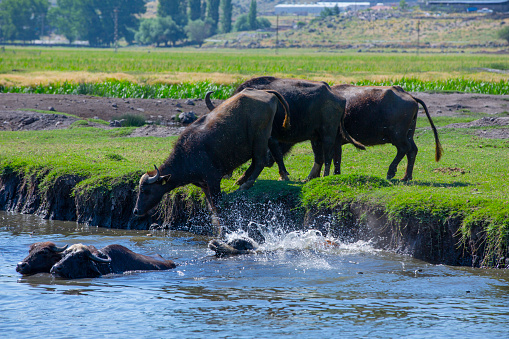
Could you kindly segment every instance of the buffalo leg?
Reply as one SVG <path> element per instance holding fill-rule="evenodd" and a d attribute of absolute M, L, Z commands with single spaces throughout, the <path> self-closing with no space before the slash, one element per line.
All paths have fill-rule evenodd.
<path fill-rule="evenodd" d="M 407 153 L 407 167 L 406 172 L 403 178 L 401 179 L 404 181 L 412 180 L 413 169 L 418 151 L 418 149 L 412 137 L 409 141 L 410 145 L 410 149 Z"/>
<path fill-rule="evenodd" d="M 217 207 L 221 198 L 220 181 L 211 183 L 208 183 L 201 187 L 205 194 L 210 210 L 212 214 L 211 219 L 212 224 L 215 229 L 215 233 L 216 237 L 220 237 L 222 233 L 222 228 Z"/>
<path fill-rule="evenodd" d="M 245 183 L 252 174 L 254 170 L 254 162 L 252 162 L 250 166 L 248 168 L 243 174 L 236 182 L 237 185 L 241 185 Z"/>
<path fill-rule="evenodd" d="M 320 174 L 322 166 L 324 162 L 323 151 L 322 142 L 319 140 L 312 140 L 311 143 L 314 155 L 314 164 L 309 175 L 308 176 L 306 180 L 310 180 L 315 178 L 320 177 Z"/>
<path fill-rule="evenodd" d="M 264 168 L 265 166 L 266 155 L 268 147 L 268 135 L 267 138 L 260 139 L 255 142 L 255 146 L 253 151 L 253 155 L 252 162 L 250 166 L 244 175 L 242 179 L 244 181 L 239 188 L 241 190 L 249 189 L 254 183 Z M 247 178 L 247 180 L 244 179 Z"/>
<path fill-rule="evenodd" d="M 342 136 L 338 135 L 335 142 L 334 149 L 334 154 L 333 158 L 334 164 L 334 174 L 337 175 L 341 174 L 341 170 L 342 150 Z"/>
<path fill-rule="evenodd" d="M 323 154 L 325 167 L 324 165 L 324 171 L 323 175 L 324 177 L 329 175 L 330 173 L 330 169 L 334 153 L 335 139 L 337 138 L 334 136 L 328 135 L 323 139 L 322 144 Z"/>
<path fill-rule="evenodd" d="M 396 174 L 398 165 L 406 154 L 410 151 L 411 147 L 409 142 L 405 138 L 404 142 L 399 143 L 396 145 L 397 149 L 397 154 L 396 156 L 390 165 L 389 168 L 387 175 L 387 180 L 393 179 Z"/>
<path fill-rule="evenodd" d="M 268 142 L 268 146 L 276 163 L 277 163 L 280 176 L 280 180 L 288 181 L 289 179 L 288 174 L 289 176 L 289 174 L 284 164 L 283 157 L 282 149 L 281 149 L 280 145 L 276 139 L 272 137 L 270 137 Z"/>

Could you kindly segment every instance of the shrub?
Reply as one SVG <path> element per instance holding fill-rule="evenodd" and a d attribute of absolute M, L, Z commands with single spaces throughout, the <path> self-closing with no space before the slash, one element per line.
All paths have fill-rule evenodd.
<path fill-rule="evenodd" d="M 138 127 L 143 126 L 146 122 L 146 121 L 145 117 L 141 115 L 131 114 L 125 114 L 121 116 L 116 120 L 123 120 L 122 123 L 122 127 Z"/>

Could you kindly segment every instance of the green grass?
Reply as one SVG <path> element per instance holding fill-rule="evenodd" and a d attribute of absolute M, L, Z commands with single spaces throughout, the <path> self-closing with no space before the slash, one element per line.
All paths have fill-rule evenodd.
<path fill-rule="evenodd" d="M 484 139 L 470 135 L 466 129 L 440 129 L 440 136 L 445 152 L 443 159 L 438 163 L 434 162 L 434 143 L 431 131 L 423 122 L 424 128 L 418 128 L 415 137 L 419 150 L 414 172 L 414 180 L 408 183 L 385 180 L 386 171 L 395 154 L 395 148 L 389 145 L 369 148 L 365 151 L 359 151 L 350 146 L 344 146 L 342 169 L 342 175 L 316 179 L 308 183 L 304 182 L 313 161 L 312 151 L 308 143 L 299 144 L 286 159 L 286 165 L 290 172 L 291 182 L 277 182 L 278 174 L 275 167 L 264 170 L 254 187 L 245 194 L 259 196 L 271 200 L 281 197 L 309 209 L 313 206 L 341 210 L 346 204 L 357 202 L 382 207 L 392 220 L 402 220 L 411 215 L 425 222 L 431 220 L 435 223 L 445 223 L 451 218 L 461 217 L 463 221 L 461 231 L 464 241 L 468 240 L 476 230 L 481 229 L 486 238 L 485 244 L 488 251 L 486 265 L 494 264 L 494 259 L 507 254 L 509 242 L 509 179 L 507 169 L 509 165 L 509 140 Z M 176 137 L 160 138 L 151 137 L 125 138 L 132 128 L 105 130 L 92 127 L 82 128 L 77 126 L 73 129 L 50 131 L 16 132 L 0 132 L 0 173 L 14 171 L 43 176 L 42 188 L 50 186 L 57 177 L 67 174 L 78 175 L 86 179 L 77 186 L 82 189 L 91 189 L 98 186 L 108 188 L 122 181 L 136 183 L 142 173 L 162 163 L 169 153 Z M 245 165 L 235 171 L 232 179 L 223 180 L 222 186 L 225 193 L 233 193 L 237 187 L 234 182 L 246 168 Z M 195 197 L 203 197 L 199 189 L 190 185 L 181 190 Z M 397 178 L 402 178 L 406 164 L 405 159 L 399 166 Z M 235 192 L 231 198 L 244 193 Z"/>
<path fill-rule="evenodd" d="M 486 73 L 480 73 L 480 68 L 491 68 L 493 64 L 502 69 L 509 69 L 509 61 L 504 55 L 488 54 L 436 54 L 370 53 L 366 54 L 351 52 L 340 53 L 328 52 L 319 52 L 309 49 L 289 50 L 279 50 L 277 55 L 273 50 L 239 50 L 154 49 L 138 48 L 123 49 L 116 53 L 112 50 L 96 49 L 32 48 L 9 48 L 0 53 L 0 74 L 3 74 L 3 83 L 16 82 L 19 77 L 29 77 L 31 72 L 66 72 L 65 77 L 70 77 L 69 73 L 85 72 L 89 74 L 104 73 L 112 75 L 119 74 L 129 74 L 140 83 L 167 82 L 173 74 L 187 73 L 191 76 L 198 74 L 215 82 L 224 83 L 216 74 L 242 79 L 260 75 L 271 75 L 330 80 L 347 78 L 351 81 L 360 81 L 366 79 L 398 79 L 416 77 L 422 80 L 429 80 L 453 78 L 479 80 L 479 74 L 483 74 L 482 78 L 486 78 Z M 77 83 L 86 82 L 86 76 L 80 73 L 77 79 L 67 79 Z M 506 79 L 503 75 L 489 74 L 489 80 Z M 195 81 L 193 78 L 177 82 Z"/>

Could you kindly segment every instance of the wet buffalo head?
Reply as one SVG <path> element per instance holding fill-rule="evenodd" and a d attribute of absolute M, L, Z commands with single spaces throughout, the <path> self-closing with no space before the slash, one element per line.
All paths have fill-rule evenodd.
<path fill-rule="evenodd" d="M 170 182 L 170 175 L 162 176 L 155 165 L 155 170 L 147 173 L 142 176 L 139 183 L 139 190 L 135 207 L 132 213 L 140 217 L 145 215 L 160 202 L 165 193 L 173 188 Z"/>
<path fill-rule="evenodd" d="M 71 246 L 63 253 L 63 258 L 52 267 L 50 271 L 52 274 L 60 277 L 70 279 L 99 277 L 103 274 L 100 269 L 99 265 L 111 263 L 111 259 L 108 257 L 102 258 L 91 252 L 96 249 L 79 243 Z"/>
<path fill-rule="evenodd" d="M 58 247 L 52 242 L 39 242 L 31 245 L 29 251 L 29 255 L 22 261 L 17 264 L 16 271 L 22 274 L 27 275 L 39 273 L 49 273 L 52 266 L 62 258 L 62 253 L 68 246 Z"/>

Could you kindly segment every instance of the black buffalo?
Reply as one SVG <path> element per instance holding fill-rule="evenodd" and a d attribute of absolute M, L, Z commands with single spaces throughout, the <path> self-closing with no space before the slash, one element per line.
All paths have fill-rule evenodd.
<path fill-rule="evenodd" d="M 418 149 L 413 139 L 415 131 L 418 109 L 418 103 L 422 105 L 430 123 L 435 139 L 435 160 L 439 162 L 443 151 L 439 139 L 437 131 L 424 102 L 406 92 L 400 86 L 382 87 L 369 86 L 364 87 L 349 85 L 333 85 L 332 91 L 346 99 L 345 127 L 352 137 L 366 146 L 371 146 L 392 143 L 397 149 L 397 155 L 388 168 L 387 179 L 391 179 L 395 176 L 398 164 L 406 154 L 407 160 L 407 167 L 406 172 L 402 180 L 411 180 Z M 341 152 L 341 145 L 349 142 L 347 138 L 338 139 L 334 154 L 335 174 L 340 174 Z"/>
<path fill-rule="evenodd" d="M 239 238 L 235 238 L 228 241 L 224 241 L 217 239 L 211 240 L 208 245 L 209 249 L 215 252 L 215 255 L 219 257 L 223 256 L 227 256 L 244 254 L 255 253 L 259 246 L 257 242 L 252 239 L 248 237 L 241 237 Z"/>
<path fill-rule="evenodd" d="M 170 260 L 158 260 L 145 255 L 136 253 L 123 246 L 115 244 L 107 246 L 99 250 L 92 246 L 88 246 L 81 244 L 74 244 L 63 252 L 63 258 L 51 268 L 50 273 L 56 276 L 69 279 L 86 278 L 93 278 L 112 273 L 118 274 L 131 271 L 166 270 L 175 268 L 176 264 Z"/>
<path fill-rule="evenodd" d="M 221 194 L 220 187 L 221 178 L 230 173 L 236 168 L 252 158 L 252 163 L 243 175 L 237 182 L 242 190 L 252 186 L 265 165 L 268 142 L 272 130 L 274 115 L 278 112 L 280 101 L 282 111 L 280 115 L 287 118 L 281 121 L 282 128 L 289 125 L 289 117 L 285 108 L 287 104 L 277 92 L 246 89 L 227 100 L 208 114 L 203 116 L 185 129 L 177 141 L 172 152 L 163 165 L 156 169 L 143 175 L 140 180 L 137 201 L 133 214 L 143 216 L 159 203 L 164 194 L 177 187 L 192 184 L 202 188 L 212 211 L 217 216 L 216 206 Z"/>
<path fill-rule="evenodd" d="M 17 264 L 16 271 L 25 275 L 29 275 L 39 273 L 49 273 L 52 266 L 60 260 L 61 260 L 63 251 L 67 248 L 67 245 L 60 247 L 56 246 L 53 242 L 40 242 L 32 244 L 29 249 L 29 253 L 27 257 Z"/>
<path fill-rule="evenodd" d="M 270 142 L 273 146 L 269 149 L 278 163 L 281 179 L 287 180 L 288 173 L 278 160 L 282 158 L 283 154 L 287 153 L 294 144 L 310 139 L 314 155 L 314 164 L 307 179 L 318 178 L 325 163 L 323 176 L 329 175 L 334 152 L 335 139 L 339 133 L 347 140 L 360 149 L 365 149 L 363 145 L 352 138 L 344 127 L 343 119 L 345 110 L 346 100 L 340 96 L 333 93 L 327 83 L 294 79 L 284 79 L 266 76 L 251 79 L 241 84 L 234 93 L 237 93 L 247 88 L 254 88 L 262 90 L 274 90 L 281 94 L 287 102 L 290 109 L 291 127 L 286 129 L 282 127 L 285 116 L 280 109 L 274 118 Z M 213 110 L 214 106 L 207 95 L 206 104 L 209 109 Z"/>

